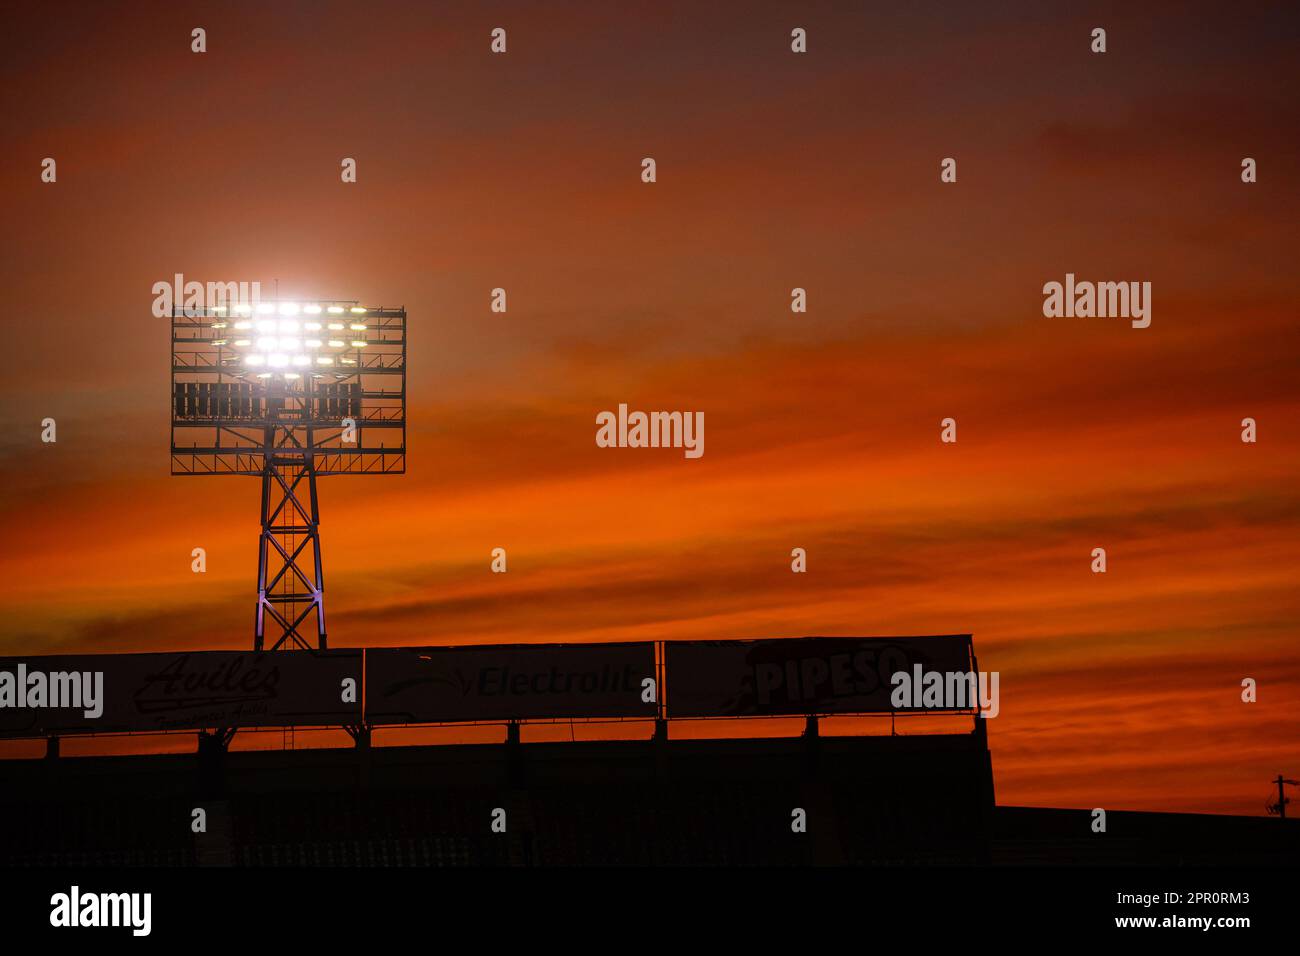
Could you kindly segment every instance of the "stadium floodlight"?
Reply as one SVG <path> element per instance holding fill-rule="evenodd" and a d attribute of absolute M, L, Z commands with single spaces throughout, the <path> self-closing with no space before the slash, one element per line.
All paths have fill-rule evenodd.
<path fill-rule="evenodd" d="M 248 475 L 262 478 L 254 650 L 266 650 L 268 629 L 273 639 L 269 649 L 313 647 L 307 632 L 314 616 L 316 648 L 327 648 L 316 478 L 333 474 L 400 474 L 405 472 L 407 323 L 405 308 L 363 307 L 354 302 L 294 301 L 202 309 L 172 309 L 172 373 L 171 474 L 176 475 Z M 347 327 L 350 338 L 307 338 L 300 331 L 321 332 L 321 322 L 298 322 L 298 314 L 365 315 L 365 321 L 327 323 L 336 335 Z M 233 323 L 241 337 L 228 337 L 226 313 L 254 317 Z"/>

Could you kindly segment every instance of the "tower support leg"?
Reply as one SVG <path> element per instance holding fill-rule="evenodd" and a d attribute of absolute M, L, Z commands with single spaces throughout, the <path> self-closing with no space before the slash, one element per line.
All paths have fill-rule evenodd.
<path fill-rule="evenodd" d="M 326 649 L 327 643 L 323 598 L 323 576 L 319 532 L 319 512 L 315 470 L 311 453 L 298 449 L 267 448 L 261 479 L 261 533 L 259 538 L 257 596 L 254 650 L 307 649 Z M 268 631 L 272 644 L 267 647 Z"/>

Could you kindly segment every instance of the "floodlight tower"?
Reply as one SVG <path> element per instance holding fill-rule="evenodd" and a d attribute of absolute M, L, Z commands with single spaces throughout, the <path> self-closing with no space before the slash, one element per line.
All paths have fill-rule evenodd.
<path fill-rule="evenodd" d="M 405 472 L 406 316 L 404 308 L 364 308 L 355 301 L 316 301 L 241 303 L 172 310 L 172 377 L 171 474 L 176 475 L 244 475 L 261 477 L 261 532 L 259 538 L 254 650 L 285 648 L 327 648 L 316 478 L 328 474 L 399 474 Z"/>

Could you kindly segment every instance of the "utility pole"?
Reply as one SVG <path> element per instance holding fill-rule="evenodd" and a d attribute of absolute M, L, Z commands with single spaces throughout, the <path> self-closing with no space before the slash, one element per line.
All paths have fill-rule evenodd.
<path fill-rule="evenodd" d="M 1270 813 L 1276 813 L 1282 819 L 1286 820 L 1286 806 L 1289 801 L 1285 795 L 1284 785 L 1300 786 L 1300 781 L 1284 778 L 1280 773 L 1273 782 L 1277 783 L 1278 793 L 1278 801 L 1276 804 L 1266 807 Z"/>

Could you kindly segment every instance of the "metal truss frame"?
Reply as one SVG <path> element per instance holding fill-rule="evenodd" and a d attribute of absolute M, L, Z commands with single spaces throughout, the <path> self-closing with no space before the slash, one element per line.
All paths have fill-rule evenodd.
<path fill-rule="evenodd" d="M 241 353 L 229 346 L 229 329 L 236 320 L 225 308 L 174 309 L 171 319 L 171 474 L 176 475 L 243 475 L 261 478 L 261 498 L 254 650 L 327 649 L 317 476 L 341 474 L 401 474 L 405 472 L 407 327 L 405 308 L 364 309 L 364 329 L 349 329 L 350 347 L 333 351 L 336 365 L 303 369 L 301 377 L 292 381 L 244 367 Z M 358 303 L 338 300 L 325 304 L 342 306 L 348 323 L 362 317 L 351 310 Z M 215 400 L 216 395 L 230 396 L 233 390 L 244 400 L 242 407 Z M 181 401 L 185 389 L 203 390 L 203 401 Z M 346 398 L 329 402 L 330 389 Z"/>

